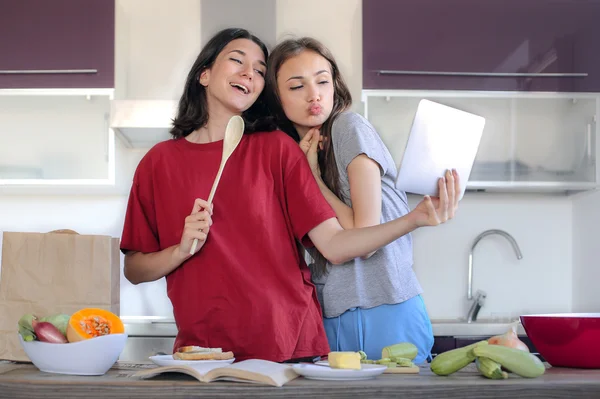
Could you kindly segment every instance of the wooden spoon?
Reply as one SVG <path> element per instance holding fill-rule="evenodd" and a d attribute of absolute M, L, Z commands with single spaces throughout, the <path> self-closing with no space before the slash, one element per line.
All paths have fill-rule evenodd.
<path fill-rule="evenodd" d="M 226 128 L 223 146 L 223 150 L 221 163 L 208 198 L 208 203 L 211 204 L 213 199 L 225 165 L 227 161 L 240 142 L 243 135 L 245 126 L 242 117 L 236 115 L 231 118 L 228 123 Z M 194 239 L 190 252 L 191 256 L 195 253 L 198 243 L 198 239 Z"/>

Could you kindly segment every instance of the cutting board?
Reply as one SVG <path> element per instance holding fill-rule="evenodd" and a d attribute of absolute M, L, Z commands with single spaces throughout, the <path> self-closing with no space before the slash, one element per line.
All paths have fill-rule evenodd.
<path fill-rule="evenodd" d="M 384 372 L 384 374 L 418 374 L 420 370 L 418 366 L 415 366 L 411 367 L 399 367 L 387 368 Z"/>

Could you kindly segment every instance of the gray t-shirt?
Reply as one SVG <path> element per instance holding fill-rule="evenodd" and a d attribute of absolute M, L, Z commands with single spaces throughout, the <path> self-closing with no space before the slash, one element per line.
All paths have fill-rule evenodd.
<path fill-rule="evenodd" d="M 342 265 L 327 265 L 328 273 L 319 277 L 313 277 L 325 317 L 335 317 L 354 307 L 366 309 L 385 304 L 396 304 L 409 299 L 421 293 L 422 289 L 412 268 L 413 264 L 412 236 L 408 234 L 381 248 L 367 260 L 357 258 Z M 381 171 L 382 197 L 381 224 L 400 217 L 410 212 L 405 192 L 395 189 L 396 169 L 395 163 L 389 151 L 371 124 L 361 115 L 351 112 L 344 112 L 338 116 L 332 127 L 332 140 L 336 162 L 339 171 L 342 200 L 351 207 L 349 179 L 346 168 L 357 155 L 364 154 L 378 163 Z"/>

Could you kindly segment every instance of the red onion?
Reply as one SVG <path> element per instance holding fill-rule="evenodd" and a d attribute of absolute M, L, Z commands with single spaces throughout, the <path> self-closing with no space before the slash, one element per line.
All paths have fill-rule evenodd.
<path fill-rule="evenodd" d="M 52 324 L 48 322 L 39 322 L 35 319 L 32 323 L 35 333 L 39 341 L 43 342 L 52 343 L 66 343 L 68 342 L 65 336 Z"/>

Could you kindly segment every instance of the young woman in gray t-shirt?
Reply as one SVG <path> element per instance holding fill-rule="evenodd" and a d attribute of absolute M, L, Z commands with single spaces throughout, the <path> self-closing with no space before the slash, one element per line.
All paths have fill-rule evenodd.
<path fill-rule="evenodd" d="M 307 157 L 320 188 L 344 229 L 373 226 L 403 217 L 419 220 L 426 219 L 431 206 L 440 200 L 426 196 L 411 212 L 408 205 L 406 194 L 395 188 L 396 166 L 388 150 L 371 124 L 363 116 L 350 111 L 351 97 L 332 55 L 322 44 L 311 38 L 289 39 L 277 45 L 269 57 L 266 80 L 267 95 L 280 128 L 297 141 Z M 332 265 L 314 248 L 308 251 L 314 260 L 311 269 L 324 315 L 324 324 L 330 346 L 332 351 L 365 351 L 369 359 L 380 359 L 383 346 L 403 342 L 412 342 L 419 350 L 415 362 L 421 363 L 429 359 L 433 341 L 431 324 L 421 296 L 422 289 L 413 270 L 412 236 L 408 233 L 368 256 L 355 259 L 340 265 Z M 458 193 L 458 177 L 455 171 L 448 171 L 439 184 L 445 179 L 452 191 Z M 458 205 L 458 196 L 454 196 L 448 219 L 453 218 Z M 435 225 L 440 223 L 416 223 L 414 226 Z"/>

